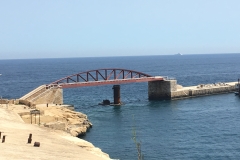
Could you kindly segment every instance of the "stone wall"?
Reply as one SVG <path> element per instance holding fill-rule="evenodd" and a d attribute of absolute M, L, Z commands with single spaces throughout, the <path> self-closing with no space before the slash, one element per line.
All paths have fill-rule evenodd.
<path fill-rule="evenodd" d="M 19 104 L 19 100 L 13 99 L 0 99 L 0 105 L 3 104 Z"/>
<path fill-rule="evenodd" d="M 60 88 L 51 88 L 44 92 L 45 93 L 38 96 L 32 100 L 30 101 L 33 102 L 35 104 L 48 104 L 46 103 L 51 104 L 63 104 L 63 90 Z"/>
<path fill-rule="evenodd" d="M 171 99 L 177 99 L 182 98 L 195 97 L 209 95 L 219 94 L 223 93 L 227 93 L 234 92 L 236 90 L 234 85 L 229 85 L 225 86 L 221 86 L 209 88 L 197 88 L 197 86 L 193 86 L 190 90 L 189 87 L 185 87 L 188 89 L 184 89 L 184 88 L 180 90 L 174 91 L 171 94 Z"/>
<path fill-rule="evenodd" d="M 175 91 L 171 92 L 171 99 L 185 98 L 190 97 L 190 93 L 188 89 L 186 90 Z"/>
<path fill-rule="evenodd" d="M 20 98 L 20 99 L 25 100 L 31 101 L 31 100 L 42 93 L 43 93 L 47 90 L 46 85 L 42 85 L 38 87 L 27 94 Z"/>
<path fill-rule="evenodd" d="M 204 95 L 215 94 L 226 93 L 235 91 L 235 86 L 219 86 L 221 87 L 207 88 L 194 90 L 190 90 L 190 96 L 199 96 Z"/>
<path fill-rule="evenodd" d="M 0 99 L 0 104 L 8 104 L 8 99 Z"/>
<path fill-rule="evenodd" d="M 148 82 L 148 96 L 149 100 L 156 100 L 171 99 L 171 92 L 176 91 L 177 89 L 177 81 L 175 80 L 166 80 L 162 81 L 156 81 Z"/>
<path fill-rule="evenodd" d="M 46 103 L 53 104 L 63 104 L 63 92 L 62 88 L 56 87 L 47 87 L 46 85 L 42 85 L 20 98 L 19 101 L 20 104 L 24 104 L 29 106 L 33 104 L 48 104 Z"/>
<path fill-rule="evenodd" d="M 19 99 L 18 102 L 20 104 L 27 105 L 25 106 L 33 107 L 35 105 L 33 103 L 28 101 L 29 100 L 25 100 Z"/>

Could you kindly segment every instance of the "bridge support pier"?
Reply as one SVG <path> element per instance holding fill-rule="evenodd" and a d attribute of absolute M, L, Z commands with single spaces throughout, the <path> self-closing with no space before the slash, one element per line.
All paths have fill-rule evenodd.
<path fill-rule="evenodd" d="M 154 81 L 148 82 L 148 96 L 149 100 L 170 100 L 172 99 L 172 95 L 171 93 L 172 91 L 176 91 L 177 89 L 177 80 L 165 80 L 163 81 Z"/>
<path fill-rule="evenodd" d="M 114 85 L 112 89 L 113 89 L 114 99 L 114 104 L 121 104 L 120 97 L 120 85 Z"/>

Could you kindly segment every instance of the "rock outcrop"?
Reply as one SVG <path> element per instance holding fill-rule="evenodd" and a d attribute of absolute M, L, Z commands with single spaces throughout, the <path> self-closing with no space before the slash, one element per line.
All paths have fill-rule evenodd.
<path fill-rule="evenodd" d="M 75 137 L 84 135 L 87 131 L 88 129 L 92 127 L 92 125 L 85 114 L 79 112 L 73 111 L 63 106 L 57 105 L 59 106 L 53 105 L 49 105 L 49 103 L 47 107 L 47 105 L 38 105 L 37 104 L 36 109 L 40 110 L 40 122 L 39 119 L 39 115 L 34 115 L 36 114 L 31 115 L 30 112 L 27 111 L 19 113 L 19 114 L 26 123 L 34 123 L 39 124 L 52 129 L 65 131 L 71 134 L 71 135 Z"/>
<path fill-rule="evenodd" d="M 51 159 L 72 160 L 108 160 L 112 159 L 107 154 L 102 152 L 101 149 L 95 147 L 90 143 L 82 139 L 76 137 L 70 136 L 67 132 L 61 131 L 63 124 L 68 124 L 64 122 L 58 121 L 54 127 L 55 127 L 61 130 L 56 130 L 47 128 L 42 126 L 43 122 L 42 121 L 52 120 L 53 115 L 49 116 L 45 116 L 43 113 L 44 109 L 45 108 L 41 109 L 41 120 L 40 126 L 28 124 L 24 123 L 20 117 L 21 113 L 27 113 L 22 115 L 23 119 L 29 121 L 27 115 L 29 119 L 29 110 L 26 106 L 20 105 L 0 105 L 0 125 L 2 136 L 5 135 L 6 139 L 4 143 L 1 143 L 0 148 L 0 160 L 15 159 L 20 159 L 29 160 L 36 159 L 47 160 Z M 30 132 L 32 136 L 32 143 L 27 143 L 28 139 Z M 35 142 L 41 143 L 40 147 L 32 147 Z M 47 114 L 54 113 L 50 110 L 45 110 Z M 60 110 L 65 112 L 65 109 L 58 108 L 56 111 Z M 33 121 L 35 124 L 35 115 L 31 115 L 34 119 Z M 36 114 L 36 122 L 40 118 Z M 59 112 L 55 112 L 60 115 L 65 113 Z"/>

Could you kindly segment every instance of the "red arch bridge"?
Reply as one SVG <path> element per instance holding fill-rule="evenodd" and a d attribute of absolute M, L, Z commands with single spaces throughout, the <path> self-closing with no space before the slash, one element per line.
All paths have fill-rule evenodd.
<path fill-rule="evenodd" d="M 49 87 L 73 88 L 77 87 L 92 86 L 105 85 L 112 84 L 116 84 L 131 83 L 140 82 L 159 81 L 163 80 L 166 78 L 159 76 L 154 76 L 156 77 L 141 72 L 125 69 L 113 68 L 109 68 L 111 69 L 102 69 L 92 70 L 84 72 L 82 72 L 72 75 L 68 76 L 51 83 L 52 84 L 46 85 Z"/>
<path fill-rule="evenodd" d="M 114 96 L 114 104 L 120 104 L 120 88 L 119 84 L 129 83 L 142 82 L 154 82 L 148 84 L 148 91 L 149 99 L 155 99 L 159 97 L 163 97 L 167 94 L 169 97 L 169 89 L 172 85 L 169 84 L 172 82 L 167 82 L 168 78 L 167 77 L 155 76 L 156 77 L 141 72 L 125 69 L 113 68 L 108 69 L 102 69 L 92 70 L 71 75 L 58 80 L 51 83 L 47 85 L 42 85 L 20 98 L 22 104 L 30 104 L 30 102 L 34 104 L 63 104 L 63 93 L 62 88 L 70 88 L 90 86 L 106 85 L 113 84 Z"/>

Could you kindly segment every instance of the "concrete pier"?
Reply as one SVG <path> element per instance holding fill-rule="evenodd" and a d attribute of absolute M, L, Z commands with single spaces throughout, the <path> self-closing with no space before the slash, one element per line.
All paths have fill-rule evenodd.
<path fill-rule="evenodd" d="M 164 81 L 160 81 L 148 82 L 148 94 L 149 100 L 172 100 L 177 99 L 194 97 L 210 95 L 234 92 L 236 91 L 236 86 L 237 82 L 216 83 L 214 84 L 202 84 L 197 86 L 183 87 L 182 86 L 177 84 L 177 80 L 166 80 Z"/>
<path fill-rule="evenodd" d="M 172 92 L 177 91 L 177 81 L 175 80 L 165 80 L 163 81 L 156 81 L 148 82 L 148 94 L 149 100 L 160 100 L 171 99 L 172 96 L 171 95 Z"/>
<path fill-rule="evenodd" d="M 190 97 L 194 97 L 210 95 L 219 94 L 235 92 L 236 90 L 236 82 L 228 82 L 226 83 L 210 84 L 202 85 L 187 87 L 183 87 L 179 89 L 177 89 L 177 91 L 171 93 L 172 95 L 172 99 L 186 98 Z"/>

